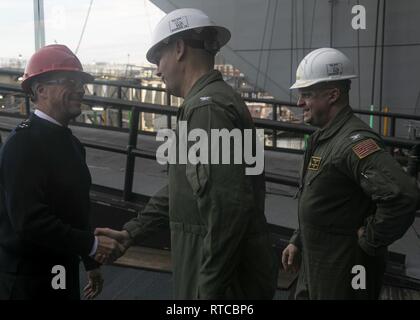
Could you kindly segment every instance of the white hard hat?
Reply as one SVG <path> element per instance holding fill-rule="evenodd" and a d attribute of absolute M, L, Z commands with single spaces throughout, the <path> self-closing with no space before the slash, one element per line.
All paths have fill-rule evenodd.
<path fill-rule="evenodd" d="M 206 27 L 211 27 L 215 29 L 217 33 L 216 36 L 216 40 L 218 43 L 217 51 L 228 42 L 231 36 L 230 32 L 227 28 L 220 26 L 216 26 L 205 13 L 200 10 L 191 8 L 185 8 L 181 9 L 178 9 L 171 12 L 161 19 L 154 30 L 152 37 L 152 45 L 147 52 L 146 57 L 149 62 L 156 64 L 155 56 L 155 52 L 159 44 L 169 41 L 170 36 L 189 30 L 195 30 L 199 33 Z"/>
<path fill-rule="evenodd" d="M 289 88 L 292 89 L 305 88 L 321 82 L 335 81 L 356 78 L 357 76 L 354 72 L 353 64 L 351 62 L 343 53 L 338 50 L 331 48 L 321 48 L 311 52 L 305 56 L 298 66 L 296 74 L 296 82 Z"/>

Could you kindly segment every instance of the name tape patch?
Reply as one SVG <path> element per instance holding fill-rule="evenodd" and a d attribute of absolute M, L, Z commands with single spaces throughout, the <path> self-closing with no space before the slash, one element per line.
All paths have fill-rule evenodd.
<path fill-rule="evenodd" d="M 359 159 L 362 159 L 379 150 L 381 149 L 373 139 L 367 139 L 357 144 L 352 148 L 353 152 L 357 155 Z"/>

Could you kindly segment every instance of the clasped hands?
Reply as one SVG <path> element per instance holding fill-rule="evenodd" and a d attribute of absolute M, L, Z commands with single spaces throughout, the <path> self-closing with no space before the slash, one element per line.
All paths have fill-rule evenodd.
<path fill-rule="evenodd" d="M 129 234 L 126 230 L 119 231 L 108 228 L 95 228 L 95 235 L 98 240 L 98 244 L 96 253 L 94 259 L 98 262 L 102 264 L 108 264 L 113 262 L 123 255 L 130 245 L 131 241 L 131 238 Z"/>

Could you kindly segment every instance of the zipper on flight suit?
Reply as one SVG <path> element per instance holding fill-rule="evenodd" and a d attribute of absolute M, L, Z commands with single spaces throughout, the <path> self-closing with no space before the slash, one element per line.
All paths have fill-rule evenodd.
<path fill-rule="evenodd" d="M 293 199 L 297 199 L 299 196 L 303 188 L 303 187 L 302 183 L 300 183 L 294 196 L 293 195 Z"/>

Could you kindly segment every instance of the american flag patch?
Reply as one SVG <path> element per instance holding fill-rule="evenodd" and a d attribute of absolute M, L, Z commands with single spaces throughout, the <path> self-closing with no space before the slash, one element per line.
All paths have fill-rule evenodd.
<path fill-rule="evenodd" d="M 354 152 L 358 157 L 360 159 L 362 159 L 375 152 L 381 149 L 373 139 L 368 139 L 359 143 L 352 148 Z"/>

